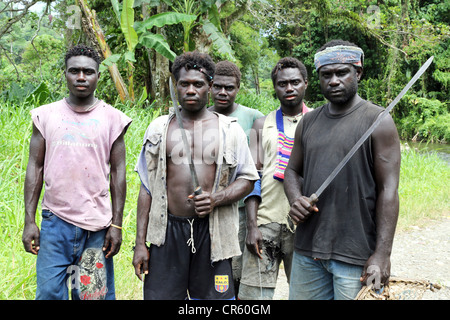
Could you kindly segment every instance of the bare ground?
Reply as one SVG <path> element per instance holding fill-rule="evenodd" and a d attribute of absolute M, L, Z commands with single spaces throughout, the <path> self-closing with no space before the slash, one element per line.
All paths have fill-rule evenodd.
<path fill-rule="evenodd" d="M 396 277 L 419 280 L 427 280 L 434 284 L 441 284 L 441 289 L 434 291 L 429 290 L 423 295 L 423 300 L 450 300 L 450 216 L 446 216 L 438 221 L 432 221 L 420 226 L 413 226 L 406 231 L 398 232 L 395 237 L 391 259 L 391 275 Z M 288 300 L 289 289 L 284 270 L 280 269 L 277 286 L 274 297 L 275 300 Z"/>

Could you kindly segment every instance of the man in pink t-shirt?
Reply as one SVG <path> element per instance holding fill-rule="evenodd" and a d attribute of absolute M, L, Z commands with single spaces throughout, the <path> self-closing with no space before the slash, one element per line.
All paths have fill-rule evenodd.
<path fill-rule="evenodd" d="M 95 91 L 100 74 L 99 69 L 100 58 L 96 51 L 82 44 L 69 50 L 65 59 L 66 65 L 65 74 L 70 97 L 31 110 L 33 130 L 30 142 L 29 162 L 27 167 L 24 190 L 25 210 L 25 225 L 22 239 L 26 251 L 37 255 L 36 269 L 37 279 L 36 299 L 68 299 L 68 285 L 72 288 L 72 299 L 114 299 L 115 295 L 112 257 L 119 252 L 122 239 L 121 229 L 126 190 L 126 175 L 124 135 L 132 120 L 125 114 L 95 97 Z M 35 220 L 36 212 L 43 185 L 45 189 L 42 201 L 42 220 L 40 231 Z"/>

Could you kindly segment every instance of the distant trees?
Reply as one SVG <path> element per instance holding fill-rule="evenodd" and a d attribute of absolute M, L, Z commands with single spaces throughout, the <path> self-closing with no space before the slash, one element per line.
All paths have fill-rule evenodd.
<path fill-rule="evenodd" d="M 313 56 L 321 45 L 334 38 L 341 38 L 358 44 L 365 52 L 364 77 L 360 84 L 360 92 L 363 97 L 381 105 L 387 105 L 398 93 L 425 60 L 431 55 L 435 56 L 433 65 L 394 110 L 393 115 L 403 137 L 439 141 L 448 141 L 450 58 L 450 2 L 437 0 L 259 0 L 201 0 L 75 0 L 69 1 L 53 0 L 5 0 L 0 5 L 0 99 L 13 99 L 24 95 L 44 82 L 48 88 L 56 89 L 51 95 L 63 95 L 65 88 L 61 84 L 62 55 L 68 46 L 82 42 L 89 42 L 102 52 L 104 58 L 98 96 L 112 103 L 119 101 L 140 104 L 145 101 L 164 104 L 168 96 L 168 81 L 170 66 L 175 56 L 185 51 L 196 50 L 210 53 L 216 61 L 227 59 L 237 63 L 243 74 L 243 86 L 256 92 L 271 91 L 270 70 L 280 57 L 291 56 L 299 58 L 307 67 L 310 79 L 306 98 L 310 106 L 319 106 L 323 101 L 313 63 Z"/>

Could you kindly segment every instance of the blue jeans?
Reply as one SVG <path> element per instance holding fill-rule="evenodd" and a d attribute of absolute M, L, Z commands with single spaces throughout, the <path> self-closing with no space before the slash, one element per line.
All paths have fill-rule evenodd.
<path fill-rule="evenodd" d="M 289 296 L 289 300 L 350 300 L 354 299 L 362 287 L 360 278 L 363 267 L 342 262 L 335 260 L 328 260 L 314 259 L 294 252 L 290 281 Z"/>
<path fill-rule="evenodd" d="M 68 287 L 71 287 L 72 300 L 95 300 L 102 299 L 115 300 L 113 258 L 106 259 L 102 249 L 107 229 L 96 232 L 92 232 L 82 229 L 64 221 L 49 211 L 43 209 L 40 236 L 40 247 L 37 258 L 36 267 L 37 281 L 36 300 L 68 300 Z"/>

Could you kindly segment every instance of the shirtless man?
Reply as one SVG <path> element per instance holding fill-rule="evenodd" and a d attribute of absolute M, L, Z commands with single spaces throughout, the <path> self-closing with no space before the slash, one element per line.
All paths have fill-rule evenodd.
<path fill-rule="evenodd" d="M 235 120 L 206 110 L 207 95 L 211 87 L 216 66 L 208 55 L 195 52 L 189 52 L 177 57 L 172 68 L 181 107 L 181 116 L 202 191 L 201 195 L 194 195 L 194 188 L 181 134 L 173 110 L 167 115 L 159 117 L 150 124 L 144 136 L 143 146 L 136 169 L 142 181 L 137 208 L 137 229 L 135 253 L 133 259 L 136 275 L 141 279 L 141 273 L 145 273 L 144 299 L 234 299 L 231 265 L 231 258 L 240 254 L 238 239 L 238 220 L 237 201 L 252 190 L 254 181 L 259 178 L 249 150 L 245 133 Z M 146 241 L 152 244 L 149 250 L 146 246 Z"/>

